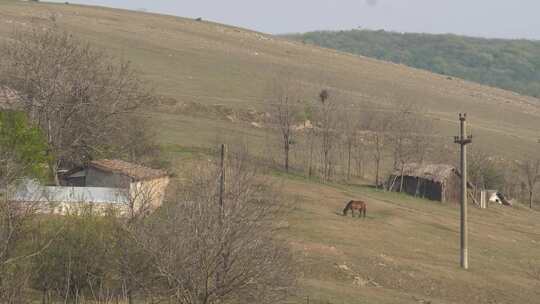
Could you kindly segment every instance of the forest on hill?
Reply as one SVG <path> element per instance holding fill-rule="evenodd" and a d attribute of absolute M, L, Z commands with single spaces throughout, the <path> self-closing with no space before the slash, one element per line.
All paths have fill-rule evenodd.
<path fill-rule="evenodd" d="M 323 31 L 286 35 L 288 38 L 306 43 L 401 64 L 431 71 L 437 73 L 457 77 L 487 85 L 501 88 L 536 97 L 540 97 L 540 41 L 474 38 L 449 34 L 441 35 L 391 32 L 380 30 L 351 30 L 349 31 Z"/>

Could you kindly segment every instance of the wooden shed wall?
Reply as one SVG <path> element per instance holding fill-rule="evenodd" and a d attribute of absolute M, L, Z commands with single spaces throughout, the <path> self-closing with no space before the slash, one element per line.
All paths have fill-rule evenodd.
<path fill-rule="evenodd" d="M 443 201 L 443 188 L 441 184 L 436 182 L 421 178 L 417 177 L 405 176 L 403 178 L 403 192 L 407 193 L 407 194 L 431 200 L 439 201 Z M 390 176 L 390 182 L 395 179 L 396 181 L 391 191 L 399 191 L 401 181 L 401 177 L 397 176 Z"/>

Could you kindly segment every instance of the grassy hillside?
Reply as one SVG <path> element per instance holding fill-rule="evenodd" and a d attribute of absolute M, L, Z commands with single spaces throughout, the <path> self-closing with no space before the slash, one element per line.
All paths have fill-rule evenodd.
<path fill-rule="evenodd" d="M 272 176 L 276 186 L 283 189 L 292 207 L 280 230 L 293 249 L 298 263 L 297 268 L 300 274 L 300 291 L 289 303 L 299 303 L 326 304 L 450 304 L 537 303 L 540 296 L 540 220 L 540 213 L 521 206 L 511 208 L 494 205 L 482 210 L 469 205 L 469 231 L 470 269 L 466 272 L 459 267 L 459 207 L 454 204 L 441 204 L 396 193 L 390 193 L 359 185 L 323 184 L 296 175 L 274 172 Z M 341 216 L 346 201 L 353 198 L 362 199 L 368 203 L 367 219 L 362 219 Z M 182 163 L 189 166 L 192 162 L 207 158 L 206 152 L 193 151 L 182 158 Z"/>
<path fill-rule="evenodd" d="M 527 95 L 540 97 L 540 41 L 489 39 L 476 38 L 453 35 L 414 34 L 379 31 L 357 30 L 335 32 L 325 31 L 286 36 L 292 39 L 319 46 L 330 48 L 427 70 L 440 74 L 449 75 L 484 84 L 518 92 Z"/>
<path fill-rule="evenodd" d="M 194 115 L 182 105 L 191 102 L 203 105 L 219 104 L 236 109 L 260 109 L 268 96 L 267 85 L 278 71 L 286 68 L 313 90 L 304 97 L 311 98 L 324 85 L 339 93 L 344 102 L 358 106 L 364 111 L 384 108 L 396 101 L 415 102 L 425 108 L 437 121 L 442 135 L 448 137 L 449 146 L 457 129 L 457 112 L 468 111 L 476 144 L 516 158 L 539 151 L 536 139 L 540 125 L 540 107 L 537 99 L 407 67 L 311 46 L 228 26 L 167 16 L 100 8 L 0 0 L 0 37 L 6 38 L 13 29 L 28 27 L 31 22 L 42 23 L 54 18 L 58 25 L 133 62 L 157 93 L 163 97 L 161 105 L 148 107 L 147 114 L 153 123 L 159 140 L 175 158 L 174 164 L 186 172 L 191 161 L 208 159 L 204 148 L 239 135 L 256 149 L 264 149 L 267 138 L 265 131 L 257 127 L 207 115 Z M 295 204 L 282 231 L 296 252 L 299 262 L 301 290 L 293 303 L 305 303 L 307 295 L 313 303 L 538 303 L 540 281 L 536 272 L 540 267 L 539 213 L 518 208 L 506 209 L 471 210 L 471 271 L 461 271 L 458 266 L 458 209 L 451 205 L 441 205 L 357 186 L 323 185 L 286 174 L 275 178 Z M 365 221 L 339 216 L 343 203 L 350 198 L 363 198 L 369 203 L 368 217 Z"/>
<path fill-rule="evenodd" d="M 87 40 L 133 62 L 157 93 L 167 98 L 167 102 L 172 105 L 188 102 L 196 102 L 209 105 L 219 104 L 246 109 L 261 107 L 268 94 L 268 85 L 278 72 L 286 68 L 311 89 L 306 91 L 306 98 L 313 98 L 323 85 L 340 94 L 343 102 L 363 106 L 363 112 L 387 106 L 393 102 L 416 102 L 437 119 L 442 134 L 450 143 L 457 130 L 457 112 L 468 111 L 477 146 L 490 147 L 496 142 L 498 152 L 517 158 L 538 151 L 536 140 L 540 126 L 540 107 L 537 99 L 509 92 L 398 65 L 306 45 L 242 29 L 206 22 L 167 16 L 102 8 L 59 4 L 48 4 L 0 0 L 0 37 L 6 37 L 12 30 L 28 27 L 31 22 L 38 23 L 55 19 L 57 24 Z M 177 112 L 168 108 L 166 115 L 154 108 L 148 114 L 154 116 L 163 141 L 188 146 L 203 146 L 215 141 L 216 130 L 225 133 L 241 131 L 246 132 L 256 140 L 264 136 L 260 130 L 244 128 L 234 124 L 225 124 L 214 120 L 194 119 L 179 108 Z M 201 135 L 196 138 L 190 135 L 194 132 Z"/>
<path fill-rule="evenodd" d="M 304 295 L 311 297 L 311 303 L 537 303 L 540 296 L 538 270 L 540 266 L 538 242 L 540 242 L 538 212 L 531 213 L 527 210 L 494 207 L 484 210 L 470 207 L 470 270 L 464 271 L 459 268 L 459 209 L 454 205 L 442 205 L 391 193 L 385 193 L 362 187 L 322 186 L 296 180 L 287 182 L 286 190 L 298 197 L 298 203 L 290 217 L 288 235 L 302 262 Z M 366 220 L 340 216 L 345 201 L 352 197 L 364 198 L 368 203 L 368 215 Z"/>

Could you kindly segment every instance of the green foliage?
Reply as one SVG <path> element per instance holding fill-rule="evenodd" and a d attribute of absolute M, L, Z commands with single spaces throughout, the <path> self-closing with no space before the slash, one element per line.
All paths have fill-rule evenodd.
<path fill-rule="evenodd" d="M 0 112 L 0 153 L 5 156 L 9 156 L 13 160 L 21 167 L 21 173 L 37 178 L 44 179 L 48 171 L 47 166 L 49 158 L 47 151 L 47 143 L 40 129 L 31 125 L 28 121 L 24 113 L 12 111 Z"/>
<path fill-rule="evenodd" d="M 334 32 L 329 31 L 315 32 L 288 36 L 286 37 L 308 43 L 374 58 L 428 70 L 436 73 L 458 77 L 484 84 L 514 91 L 531 96 L 540 97 L 540 41 L 490 39 L 476 38 L 453 35 L 409 34 L 381 31 L 353 30 Z"/>
<path fill-rule="evenodd" d="M 112 251 L 114 247 L 113 236 L 113 222 L 110 216 L 100 216 L 86 209 L 82 214 L 48 218 L 40 224 L 40 239 L 44 241 L 38 247 L 45 247 L 47 242 L 53 241 L 43 252 L 34 259 L 32 274 L 32 286 L 37 290 L 54 294 L 60 298 L 66 295 L 71 299 L 95 292 L 100 287 L 104 285 L 111 287 L 115 285 L 113 266 Z"/>
<path fill-rule="evenodd" d="M 150 266 L 151 258 L 143 253 L 142 249 L 136 244 L 130 236 L 130 226 L 122 218 L 118 218 L 112 208 L 103 213 L 89 205 L 71 210 L 73 211 L 65 216 L 47 215 L 32 223 L 31 227 L 35 232 L 36 237 L 25 239 L 26 243 L 33 247 L 33 252 L 41 252 L 31 260 L 30 287 L 46 296 L 48 301 L 62 299 L 74 300 L 82 298 L 90 299 L 99 303 L 106 303 L 110 300 L 141 295 L 141 286 L 150 279 L 153 270 Z"/>

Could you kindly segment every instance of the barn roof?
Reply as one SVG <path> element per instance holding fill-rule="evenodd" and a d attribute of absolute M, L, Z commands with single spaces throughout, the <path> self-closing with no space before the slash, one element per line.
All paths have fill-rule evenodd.
<path fill-rule="evenodd" d="M 121 174 L 132 178 L 135 180 L 143 180 L 154 179 L 168 176 L 168 174 L 165 170 L 154 169 L 120 160 L 112 160 L 104 159 L 102 160 L 97 160 L 90 162 L 89 166 L 96 168 L 102 171 Z"/>
<path fill-rule="evenodd" d="M 12 109 L 14 105 L 18 99 L 18 97 L 17 92 L 7 87 L 1 86 L 0 87 L 0 110 L 5 109 Z"/>
<path fill-rule="evenodd" d="M 444 164 L 426 164 L 410 163 L 405 165 L 403 173 L 403 176 L 416 177 L 436 182 L 443 182 L 447 180 L 452 174 L 459 174 L 455 167 L 450 165 Z M 401 169 L 396 169 L 393 173 L 394 176 L 401 176 Z"/>

